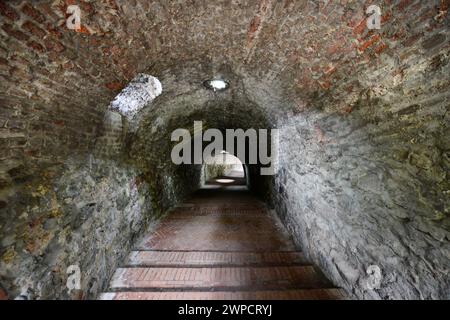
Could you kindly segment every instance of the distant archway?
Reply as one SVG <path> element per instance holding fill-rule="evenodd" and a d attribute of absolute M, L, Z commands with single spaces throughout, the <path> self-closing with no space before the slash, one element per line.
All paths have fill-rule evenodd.
<path fill-rule="evenodd" d="M 224 151 L 220 151 L 220 152 L 210 157 L 206 158 L 202 167 L 201 178 L 201 187 L 208 185 L 247 185 L 247 171 L 245 166 L 239 158 L 228 152 Z"/>

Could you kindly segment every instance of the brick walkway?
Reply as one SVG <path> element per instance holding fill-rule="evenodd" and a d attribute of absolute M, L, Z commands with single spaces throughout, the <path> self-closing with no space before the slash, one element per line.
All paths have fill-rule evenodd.
<path fill-rule="evenodd" d="M 186 299 L 190 300 L 227 299 L 343 299 L 343 293 L 334 287 L 305 258 L 295 247 L 278 219 L 267 210 L 265 205 L 239 186 L 216 186 L 198 191 L 190 200 L 179 206 L 166 216 L 130 255 L 122 267 L 117 269 L 111 281 L 109 292 L 102 294 L 100 299 Z"/>

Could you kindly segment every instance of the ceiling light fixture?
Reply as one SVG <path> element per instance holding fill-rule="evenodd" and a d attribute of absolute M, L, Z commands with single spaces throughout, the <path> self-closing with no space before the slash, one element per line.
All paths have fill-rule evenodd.
<path fill-rule="evenodd" d="M 214 92 L 226 90 L 229 86 L 229 83 L 226 81 L 222 79 L 209 79 L 211 80 L 207 80 L 204 82 L 204 86 L 209 89 L 214 91 Z"/>

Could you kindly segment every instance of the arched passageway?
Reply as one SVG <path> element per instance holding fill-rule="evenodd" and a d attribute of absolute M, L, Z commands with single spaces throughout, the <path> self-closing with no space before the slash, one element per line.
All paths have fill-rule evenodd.
<path fill-rule="evenodd" d="M 223 186 L 224 185 L 248 185 L 245 165 L 241 161 L 240 159 L 224 150 L 222 150 L 216 154 L 205 159 L 202 167 L 201 176 L 201 187 L 203 188 L 215 185 Z"/>
<path fill-rule="evenodd" d="M 150 229 L 132 251 L 121 267 L 116 270 L 108 288 L 100 297 L 105 299 L 215 299 L 342 299 L 346 294 L 334 286 L 298 249 L 274 211 L 269 209 L 266 204 L 250 191 L 250 181 L 247 177 L 248 165 L 229 152 L 221 150 L 205 158 L 201 166 L 199 190 L 167 213 L 155 227 Z M 246 151 L 251 150 L 250 141 L 246 141 Z"/>
<path fill-rule="evenodd" d="M 137 0 L 77 1 L 83 13 L 80 29 L 68 29 L 65 20 L 69 1 L 41 1 L 13 0 L 0 3 L 0 299 L 94 299 L 115 285 L 111 280 L 117 269 L 133 262 L 133 254 L 145 238 L 154 239 L 159 225 L 167 234 L 167 242 L 151 242 L 166 250 L 165 244 L 184 245 L 189 252 L 209 238 L 217 251 L 227 244 L 233 253 L 218 258 L 225 271 L 230 265 L 228 259 L 240 261 L 236 268 L 275 268 L 277 275 L 252 273 L 251 277 L 268 277 L 267 288 L 243 276 L 242 284 L 256 292 L 270 289 L 317 290 L 303 283 L 313 271 L 280 271 L 275 265 L 288 270 L 309 270 L 312 264 L 333 284 L 327 287 L 341 288 L 348 299 L 446 299 L 449 295 L 448 269 L 450 252 L 449 193 L 450 144 L 449 123 L 450 54 L 448 1 L 380 1 L 380 30 L 368 23 L 368 1 L 308 1 L 304 0 L 192 1 Z M 170 155 L 177 143 L 170 138 L 178 128 L 194 136 L 209 130 L 280 130 L 269 137 L 278 137 L 278 155 L 273 174 L 267 174 L 267 163 L 244 161 L 246 186 L 219 184 L 217 188 L 202 189 L 202 163 L 175 163 Z M 208 278 L 210 286 L 226 292 L 235 286 L 234 278 Z M 149 268 L 171 267 L 154 265 L 155 253 L 136 253 Z M 245 250 L 275 250 L 274 257 L 247 256 Z M 188 221 L 211 221 L 198 230 Z M 198 264 L 195 254 L 186 256 L 186 264 Z M 185 243 L 170 231 L 177 228 L 185 237 Z M 216 259 L 205 253 L 209 271 Z M 190 239 L 189 228 L 205 238 Z M 280 253 L 291 250 L 296 252 L 286 260 Z M 70 284 L 74 274 L 80 274 L 74 288 Z M 292 298 L 311 297 L 298 292 Z M 233 212 L 243 217 L 235 220 Z M 284 288 L 280 281 L 288 280 Z"/>

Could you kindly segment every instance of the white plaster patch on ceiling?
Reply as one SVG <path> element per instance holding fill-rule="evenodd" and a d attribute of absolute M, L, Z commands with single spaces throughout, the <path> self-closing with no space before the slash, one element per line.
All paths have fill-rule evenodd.
<path fill-rule="evenodd" d="M 162 87 L 161 83 L 157 78 L 150 75 L 140 73 L 119 93 L 111 103 L 110 109 L 118 112 L 130 119 L 134 117 L 140 110 L 162 93 Z"/>

